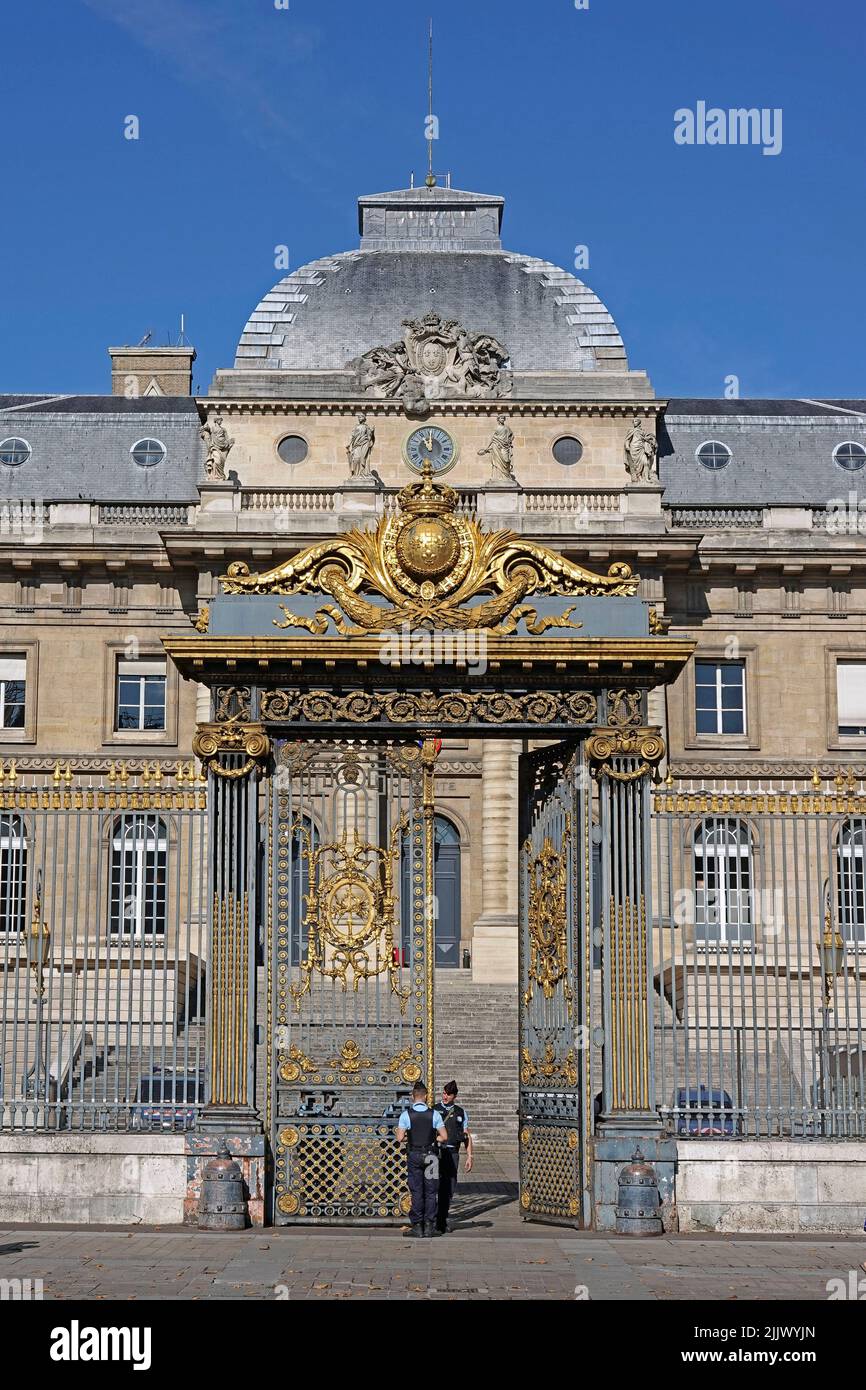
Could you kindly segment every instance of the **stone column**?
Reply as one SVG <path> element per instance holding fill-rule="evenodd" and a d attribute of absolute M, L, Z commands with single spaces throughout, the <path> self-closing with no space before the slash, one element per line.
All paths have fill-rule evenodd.
<path fill-rule="evenodd" d="M 518 850 L 518 757 L 521 744 L 513 739 L 489 738 L 484 741 L 482 749 L 482 824 L 481 831 L 482 913 L 474 925 L 472 953 L 473 979 L 485 983 L 516 983 L 518 975 L 517 878 Z"/>

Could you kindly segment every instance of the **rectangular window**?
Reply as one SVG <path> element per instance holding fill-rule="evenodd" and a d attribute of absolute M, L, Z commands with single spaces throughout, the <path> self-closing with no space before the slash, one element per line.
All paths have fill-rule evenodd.
<path fill-rule="evenodd" d="M 866 736 L 866 663 L 856 662 L 838 662 L 837 670 L 838 731 L 840 735 Z"/>
<path fill-rule="evenodd" d="M 742 735 L 746 733 L 746 709 L 745 666 L 743 662 L 723 661 L 716 662 L 698 661 L 695 667 L 696 705 L 696 734 L 729 735 Z"/>
<path fill-rule="evenodd" d="M 120 659 L 117 666 L 116 730 L 163 731 L 166 727 L 166 662 L 158 660 L 129 661 Z"/>
<path fill-rule="evenodd" d="M 23 729 L 25 724 L 26 660 L 24 656 L 11 656 L 0 659 L 0 729 Z"/>

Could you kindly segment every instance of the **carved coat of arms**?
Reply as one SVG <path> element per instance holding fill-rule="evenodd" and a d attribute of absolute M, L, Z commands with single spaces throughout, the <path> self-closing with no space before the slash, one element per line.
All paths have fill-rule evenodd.
<path fill-rule="evenodd" d="M 407 401 L 459 398 L 493 398 L 510 394 L 512 387 L 511 373 L 505 370 L 509 362 L 508 352 L 496 338 L 487 333 L 473 334 L 461 327 L 457 320 L 444 319 L 432 311 L 422 318 L 403 320 L 404 338 L 388 347 L 374 348 L 363 355 L 359 363 L 359 383 L 363 393 L 379 398 L 403 397 Z"/>

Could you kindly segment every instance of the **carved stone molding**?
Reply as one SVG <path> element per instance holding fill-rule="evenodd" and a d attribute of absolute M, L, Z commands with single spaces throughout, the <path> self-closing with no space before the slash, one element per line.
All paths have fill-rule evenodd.
<path fill-rule="evenodd" d="M 606 777 L 622 782 L 635 781 L 649 774 L 655 774 L 666 752 L 664 740 L 657 729 L 641 727 L 633 728 L 599 729 L 593 732 L 586 741 L 585 747 L 592 774 L 595 778 Z M 629 760 L 634 766 L 622 767 L 617 765 L 622 760 Z"/>
<path fill-rule="evenodd" d="M 207 770 L 217 776 L 229 779 L 235 779 L 245 776 L 255 768 L 262 769 L 270 753 L 270 740 L 260 723 L 210 723 L 200 724 L 193 739 L 193 751 Z M 229 769 L 220 764 L 221 755 L 240 754 L 245 756 L 244 764 Z"/>

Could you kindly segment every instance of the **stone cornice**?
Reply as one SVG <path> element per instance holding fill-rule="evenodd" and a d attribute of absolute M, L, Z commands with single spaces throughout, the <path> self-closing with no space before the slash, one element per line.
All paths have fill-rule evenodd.
<path fill-rule="evenodd" d="M 342 399 L 291 399 L 283 397 L 244 398 L 200 397 L 195 400 L 201 410 L 228 416 L 256 415 L 346 417 L 362 412 L 370 416 L 395 418 L 417 424 L 430 416 L 475 416 L 487 418 L 503 413 L 513 418 L 632 418 L 636 416 L 660 416 L 668 403 L 658 399 L 643 400 L 565 401 L 530 401 L 507 398 L 430 401 L 429 416 L 418 417 L 407 414 L 401 401 L 348 396 Z"/>

